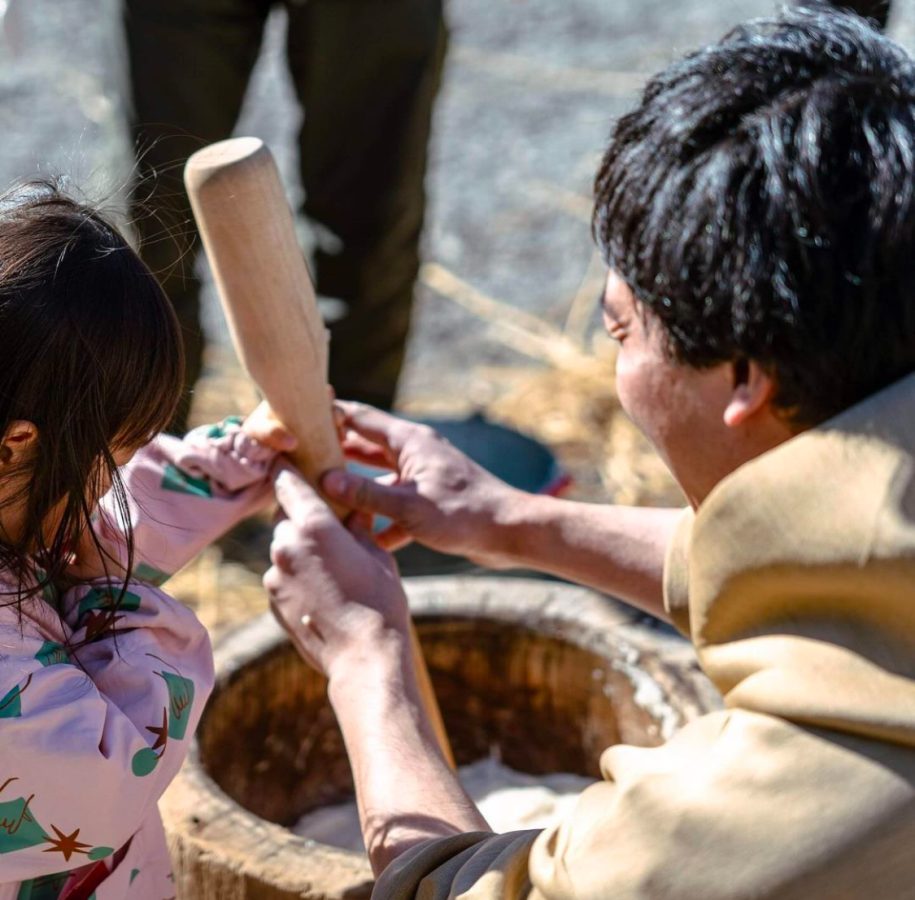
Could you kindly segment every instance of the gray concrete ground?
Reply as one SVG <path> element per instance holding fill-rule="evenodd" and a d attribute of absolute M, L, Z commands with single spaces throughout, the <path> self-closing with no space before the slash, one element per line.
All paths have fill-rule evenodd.
<path fill-rule="evenodd" d="M 682 51 L 718 37 L 730 24 L 775 9 L 772 0 L 454 0 L 447 9 L 453 37 L 444 86 L 436 113 L 426 237 L 426 258 L 439 264 L 419 290 L 408 368 L 402 382 L 402 399 L 419 406 L 473 394 L 486 379 L 474 377 L 488 366 L 522 364 L 492 325 L 450 301 L 454 275 L 486 294 L 562 327 L 573 297 L 596 292 L 600 274 L 592 253 L 588 231 L 589 184 L 612 119 L 626 109 L 643 77 Z M 37 172 L 64 172 L 94 195 L 121 191 L 131 171 L 123 121 L 122 69 L 117 0 L 0 0 L 0 11 L 6 10 L 0 56 L 0 184 Z M 283 14 L 277 11 L 272 19 L 238 131 L 263 136 L 275 150 L 293 197 L 297 195 L 292 139 L 299 117 L 282 62 Z M 915 44 L 915 0 L 897 0 L 890 31 L 909 45 Z M 209 302 L 208 327 L 216 340 L 226 341 L 217 308 Z M 595 323 L 582 302 L 578 326 Z"/>

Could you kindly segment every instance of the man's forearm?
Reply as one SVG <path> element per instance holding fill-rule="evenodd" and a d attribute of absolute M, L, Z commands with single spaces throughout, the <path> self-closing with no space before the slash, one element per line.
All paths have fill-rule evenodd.
<path fill-rule="evenodd" d="M 412 665 L 408 636 L 389 633 L 380 641 L 365 642 L 364 648 L 337 664 L 329 682 L 329 696 L 342 730 L 354 776 L 357 800 L 367 852 L 376 875 L 401 853 L 423 840 L 490 829 L 440 754 L 434 733 L 423 710 Z"/>
<path fill-rule="evenodd" d="M 405 850 L 425 840 L 489 828 L 441 756 L 432 728 L 423 711 L 406 636 L 388 629 L 382 639 L 364 640 L 333 668 L 328 691 L 343 733 L 352 766 L 366 847 L 376 875 Z M 602 506 L 517 494 L 505 507 L 493 531 L 493 557 L 502 565 L 528 567 L 555 574 L 617 596 L 664 618 L 662 587 L 664 557 L 683 510 Z"/>
<path fill-rule="evenodd" d="M 494 531 L 500 566 L 531 568 L 569 579 L 623 599 L 656 616 L 667 619 L 663 606 L 663 568 L 666 551 L 683 510 L 679 509 L 597 505 L 519 493 L 513 496 L 500 515 Z"/>

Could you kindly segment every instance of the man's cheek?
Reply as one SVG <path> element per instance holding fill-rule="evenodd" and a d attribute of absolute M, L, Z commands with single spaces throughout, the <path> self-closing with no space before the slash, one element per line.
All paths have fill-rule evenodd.
<path fill-rule="evenodd" d="M 656 368 L 638 361 L 617 365 L 617 392 L 621 407 L 628 417 L 645 438 L 664 456 L 665 433 L 668 426 L 669 409 L 667 410 L 669 386 L 663 377 L 659 377 Z"/>
<path fill-rule="evenodd" d="M 641 428 L 645 398 L 644 370 L 639 366 L 637 361 L 630 360 L 622 350 L 617 358 L 616 371 L 616 388 L 618 399 L 623 410 L 636 425 Z"/>

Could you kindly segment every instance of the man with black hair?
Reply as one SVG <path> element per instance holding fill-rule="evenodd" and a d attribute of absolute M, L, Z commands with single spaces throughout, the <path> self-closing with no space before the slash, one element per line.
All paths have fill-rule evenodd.
<path fill-rule="evenodd" d="M 344 528 L 291 469 L 277 477 L 278 498 L 290 517 L 277 527 L 266 583 L 276 612 L 302 654 L 329 676 L 329 694 L 350 752 L 367 849 L 379 878 L 373 895 L 381 900 L 465 898 L 475 900 L 681 900 L 911 898 L 915 892 L 915 325 L 915 60 L 856 16 L 802 9 L 743 26 L 651 79 L 636 110 L 619 120 L 597 176 L 594 233 L 610 269 L 602 302 L 606 328 L 618 342 L 617 388 L 621 404 L 658 449 L 690 500 L 687 511 L 595 506 L 521 494 L 483 472 L 428 429 L 359 405 L 342 405 L 345 445 L 350 455 L 394 468 L 397 481 L 374 482 L 336 469 L 324 475 L 321 486 L 330 498 L 361 511 Z M 553 829 L 493 835 L 440 756 L 419 698 L 409 650 L 406 603 L 392 559 L 368 536 L 366 513 L 383 513 L 395 522 L 376 541 L 388 548 L 409 537 L 495 567 L 528 566 L 599 588 L 670 620 L 693 641 L 701 666 L 723 695 L 724 709 L 694 720 L 660 748 L 610 747 L 601 757 L 603 780 L 583 792 L 572 815 Z"/>

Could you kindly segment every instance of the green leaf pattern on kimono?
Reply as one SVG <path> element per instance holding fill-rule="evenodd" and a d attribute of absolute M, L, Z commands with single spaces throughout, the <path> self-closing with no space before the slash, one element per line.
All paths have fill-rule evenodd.
<path fill-rule="evenodd" d="M 79 604 L 77 618 L 78 625 L 81 624 L 86 613 L 95 610 L 110 610 L 117 604 L 118 611 L 135 611 L 139 609 L 141 604 L 140 596 L 129 591 L 125 592 L 118 603 L 119 589 L 105 588 L 92 588 L 82 599 Z"/>
<path fill-rule="evenodd" d="M 42 876 L 22 882 L 17 895 L 17 900 L 57 900 L 70 874 L 69 870 Z"/>
<path fill-rule="evenodd" d="M 169 697 L 168 707 L 163 709 L 162 721 L 145 727 L 157 738 L 151 747 L 142 748 L 133 755 L 131 766 L 134 776 L 143 777 L 153 772 L 166 749 L 169 739 L 181 740 L 185 737 L 195 694 L 195 686 L 192 680 L 168 671 L 155 672 L 165 681 Z"/>
<path fill-rule="evenodd" d="M 69 653 L 64 645 L 51 641 L 44 641 L 38 652 L 35 655 L 35 659 L 39 661 L 42 666 L 46 667 L 57 664 L 70 663 Z"/>
<path fill-rule="evenodd" d="M 193 476 L 172 464 L 167 464 L 164 468 L 164 473 L 161 483 L 162 489 L 204 498 L 212 498 L 212 488 L 208 478 Z"/>
<path fill-rule="evenodd" d="M 206 433 L 206 438 L 216 439 L 226 437 L 228 426 L 240 426 L 243 420 L 242 417 L 233 415 L 223 419 L 220 423 L 212 425 Z"/>
<path fill-rule="evenodd" d="M 171 577 L 170 573 L 158 569 L 144 562 L 140 562 L 134 567 L 133 576 L 139 581 L 158 587 L 165 583 Z"/>
<path fill-rule="evenodd" d="M 21 696 L 31 683 L 32 677 L 30 673 L 26 678 L 24 683 L 16 685 L 0 699 L 0 718 L 16 718 L 21 717 L 22 713 Z"/>
<path fill-rule="evenodd" d="M 36 820 L 31 812 L 30 807 L 34 794 L 27 797 L 22 796 L 0 803 L 0 855 L 40 845 L 48 840 L 48 835 L 45 830 Z M 18 779 L 10 777 L 0 790 Z"/>

